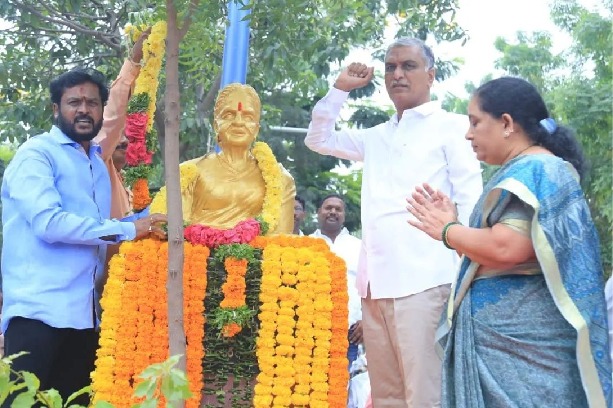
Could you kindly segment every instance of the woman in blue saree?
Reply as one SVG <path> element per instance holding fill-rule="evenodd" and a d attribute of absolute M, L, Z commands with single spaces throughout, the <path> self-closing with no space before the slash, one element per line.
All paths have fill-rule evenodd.
<path fill-rule="evenodd" d="M 584 166 L 581 150 L 570 129 L 558 125 L 551 119 L 542 98 L 531 84 L 518 78 L 505 77 L 488 82 L 477 89 L 469 104 L 470 127 L 466 136 L 480 160 L 501 167 L 487 184 L 467 227 L 458 223 L 454 204 L 445 196 L 426 185 L 417 188 L 408 201 L 408 210 L 415 218 L 408 223 L 463 255 L 462 262 L 437 336 L 443 352 L 442 406 L 449 408 L 569 407 L 611 407 L 611 362 L 608 343 L 608 330 L 598 238 L 579 182 Z"/>

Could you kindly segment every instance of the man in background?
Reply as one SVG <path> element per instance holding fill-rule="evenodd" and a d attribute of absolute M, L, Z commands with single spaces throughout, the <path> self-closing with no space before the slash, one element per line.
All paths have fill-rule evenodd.
<path fill-rule="evenodd" d="M 143 55 L 143 44 L 149 36 L 150 30 L 146 30 L 139 37 L 132 48 L 130 58 L 126 59 L 117 77 L 110 87 L 109 98 L 104 110 L 104 125 L 93 140 L 101 149 L 101 156 L 105 163 L 109 174 L 111 186 L 111 218 L 120 219 L 132 215 L 132 194 L 125 184 L 121 171 L 126 164 L 126 153 L 128 141 L 124 133 L 128 104 L 135 82 L 140 72 L 140 65 Z M 101 313 L 99 302 L 102 295 L 104 285 L 108 277 L 108 264 L 110 260 L 119 250 L 119 244 L 114 245 L 108 245 L 104 271 L 97 275 L 96 286 L 97 297 L 96 302 L 97 314 Z"/>
<path fill-rule="evenodd" d="M 301 229 L 302 224 L 304 221 L 306 214 L 305 209 L 306 211 L 306 202 L 301 196 L 297 195 L 295 196 L 294 213 L 294 221 L 293 234 L 296 235 L 301 235 L 299 236 L 305 235 Z"/>
<path fill-rule="evenodd" d="M 361 300 L 357 291 L 356 280 L 358 261 L 361 245 L 361 240 L 351 235 L 344 226 L 345 218 L 345 201 L 339 194 L 329 194 L 320 202 L 317 212 L 318 229 L 310 236 L 324 239 L 334 253 L 345 261 L 347 268 L 347 280 L 349 299 L 349 331 L 348 335 L 349 343 L 348 353 L 349 367 L 358 356 L 358 347 L 363 340 Z"/>

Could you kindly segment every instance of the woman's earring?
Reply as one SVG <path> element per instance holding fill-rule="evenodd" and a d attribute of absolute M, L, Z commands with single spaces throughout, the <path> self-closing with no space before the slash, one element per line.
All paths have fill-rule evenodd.
<path fill-rule="evenodd" d="M 508 138 L 509 137 L 511 132 L 508 129 L 504 131 L 504 138 Z"/>

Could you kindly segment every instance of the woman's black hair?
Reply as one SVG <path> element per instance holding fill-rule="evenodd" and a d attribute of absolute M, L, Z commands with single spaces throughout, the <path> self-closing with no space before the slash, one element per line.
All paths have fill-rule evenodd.
<path fill-rule="evenodd" d="M 101 72 L 94 69 L 75 68 L 58 76 L 51 81 L 49 89 L 50 91 L 51 101 L 59 106 L 61 101 L 61 97 L 66 89 L 88 82 L 90 82 L 98 86 L 102 104 L 105 105 L 109 96 L 109 90 L 107 86 L 107 82 L 105 77 Z"/>
<path fill-rule="evenodd" d="M 487 82 L 479 87 L 474 93 L 481 110 L 498 119 L 505 113 L 511 116 L 516 123 L 518 123 L 531 140 L 547 149 L 557 156 L 567 161 L 573 165 L 582 178 L 586 170 L 586 165 L 581 146 L 570 128 L 558 125 L 548 130 L 540 121 L 549 118 L 549 113 L 542 97 L 534 86 L 521 78 L 511 77 L 502 77 Z"/>

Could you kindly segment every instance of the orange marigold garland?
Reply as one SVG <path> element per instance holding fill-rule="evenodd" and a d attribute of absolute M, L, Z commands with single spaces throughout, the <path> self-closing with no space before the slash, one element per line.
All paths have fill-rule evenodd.
<path fill-rule="evenodd" d="M 186 403 L 186 408 L 196 408 L 200 407 L 201 393 L 204 387 L 202 362 L 205 356 L 203 344 L 205 321 L 204 296 L 207 286 L 207 263 L 210 252 L 207 247 L 185 244 L 184 286 L 184 324 L 187 343 L 186 365 L 190 388 L 192 396 Z"/>
<path fill-rule="evenodd" d="M 331 252 L 328 252 L 326 256 L 329 262 L 330 267 L 331 289 L 331 299 L 334 307 L 331 313 L 331 340 L 329 381 L 328 402 L 331 407 L 338 407 L 345 406 L 347 399 L 347 386 L 349 379 L 349 373 L 347 369 L 348 327 L 348 308 L 338 307 L 338 305 L 348 305 L 347 278 L 347 271 L 345 261 Z"/>
<path fill-rule="evenodd" d="M 138 384 L 137 375 L 148 365 L 165 360 L 168 356 L 168 336 L 167 303 L 160 300 L 166 298 L 167 262 L 167 243 L 149 239 L 124 243 L 120 248 L 120 253 L 112 258 L 109 270 L 109 276 L 101 303 L 103 308 L 99 349 L 97 353 L 96 368 L 92 375 L 92 387 L 94 391 L 94 402 L 106 400 L 118 408 L 133 406 L 132 392 Z M 207 280 L 206 272 L 209 249 L 202 246 L 195 246 L 185 243 L 184 324 L 187 342 L 187 374 L 193 396 L 187 403 L 187 407 L 198 407 L 203 386 L 202 363 L 204 356 L 203 341 L 205 320 L 204 315 L 204 298 Z"/>
<path fill-rule="evenodd" d="M 227 338 L 233 337 L 242 331 L 242 327 L 250 321 L 255 313 L 246 305 L 246 276 L 249 263 L 255 260 L 254 252 L 253 248 L 246 244 L 227 244 L 218 246 L 215 250 L 214 255 L 217 260 L 223 263 L 226 274 L 226 278 L 221 288 L 224 296 L 218 308 L 212 312 L 210 324 L 219 328 L 223 336 Z"/>
<path fill-rule="evenodd" d="M 247 307 L 245 302 L 246 296 L 245 292 L 246 286 L 245 278 L 248 263 L 247 259 L 239 259 L 232 257 L 227 257 L 224 262 L 225 269 L 227 273 L 226 281 L 222 286 L 224 297 L 220 304 L 220 308 L 233 309 L 237 309 Z M 232 337 L 240 332 L 242 328 L 238 323 L 234 322 L 223 325 L 222 332 L 225 337 Z"/>

